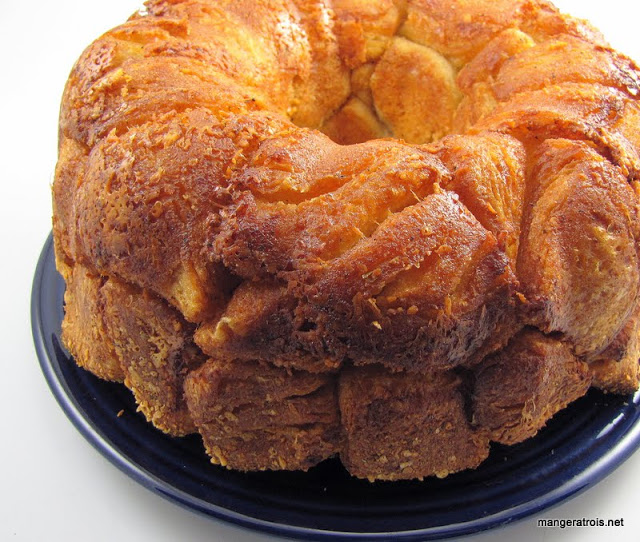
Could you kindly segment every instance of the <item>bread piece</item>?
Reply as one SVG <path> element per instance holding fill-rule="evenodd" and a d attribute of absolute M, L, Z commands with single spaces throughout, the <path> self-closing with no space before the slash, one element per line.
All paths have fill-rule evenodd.
<path fill-rule="evenodd" d="M 257 362 L 220 362 L 210 359 L 205 365 L 189 374 L 185 384 L 186 395 L 189 409 L 202 436 L 206 448 L 214 463 L 241 470 L 287 469 L 306 469 L 335 454 L 340 448 L 341 436 L 337 400 L 335 375 L 318 375 L 296 371 L 290 371 Z"/>
<path fill-rule="evenodd" d="M 571 343 L 575 353 L 590 360 L 612 342 L 636 305 L 640 277 L 638 263 L 638 224 L 636 196 L 621 171 L 584 143 L 565 140 L 548 140 L 541 147 L 532 168 L 528 215 L 524 221 L 522 242 L 518 263 L 518 274 L 527 297 L 538 310 L 532 308 L 531 319 L 544 332 L 562 332 Z"/>
<path fill-rule="evenodd" d="M 527 329 L 513 337 L 507 346 L 498 353 L 489 356 L 474 369 L 475 377 L 473 396 L 473 425 L 479 429 L 487 430 L 490 440 L 505 444 L 515 444 L 535 435 L 555 413 L 586 393 L 591 383 L 591 374 L 587 364 L 574 357 L 569 346 L 553 338 L 547 337 L 537 331 Z"/>
<path fill-rule="evenodd" d="M 408 373 L 394 373 L 379 367 L 345 369 L 341 374 L 339 392 L 342 421 L 346 438 L 340 458 L 353 475 L 374 480 L 390 480 L 433 476 L 444 477 L 450 473 L 477 466 L 488 456 L 489 448 L 486 434 L 471 427 L 467 417 L 461 379 L 452 373 L 430 373 L 417 375 Z"/>
<path fill-rule="evenodd" d="M 103 379 L 113 381 L 124 382 L 125 374 L 115 349 L 105 321 L 104 299 L 101 291 L 106 279 L 91 273 L 84 267 L 75 265 L 66 277 L 65 304 L 65 317 L 62 324 L 62 336 L 64 345 L 73 355 L 77 364 Z"/>
<path fill-rule="evenodd" d="M 634 311 L 625 325 L 612 342 L 590 365 L 590 369 L 593 375 L 593 386 L 608 392 L 622 394 L 633 394 L 640 385 L 640 304 Z"/>
<path fill-rule="evenodd" d="M 124 384 L 132 390 L 140 410 L 157 428 L 174 436 L 180 436 L 195 432 L 196 428 L 186 404 L 182 385 L 187 374 L 202 364 L 206 360 L 193 341 L 193 327 L 185 321 L 177 311 L 152 294 L 111 278 L 104 286 L 101 293 L 104 300 L 103 318 L 124 372 Z"/>

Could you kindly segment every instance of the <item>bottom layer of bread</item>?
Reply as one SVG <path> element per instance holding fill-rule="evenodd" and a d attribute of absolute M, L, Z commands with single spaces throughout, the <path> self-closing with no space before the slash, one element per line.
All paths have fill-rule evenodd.
<path fill-rule="evenodd" d="M 248 471 L 270 469 L 305 470 L 330 457 L 337 456 L 352 475 L 373 480 L 420 479 L 477 467 L 489 454 L 490 441 L 513 445 L 535 435 L 555 413 L 586 393 L 591 385 L 617 393 L 629 393 L 638 387 L 638 316 L 632 317 L 614 344 L 590 365 L 576 357 L 565 342 L 532 328 L 523 328 L 511 338 L 506 346 L 473 366 L 427 373 L 393 372 L 380 365 L 344 365 L 340 370 L 312 373 L 258 361 L 207 359 L 193 340 L 194 326 L 185 322 L 176 311 L 158 297 L 120 281 L 98 276 L 77 264 L 68 271 L 63 339 L 78 363 L 101 378 L 123 382 L 134 394 L 140 410 L 157 428 L 175 437 L 199 431 L 212 462 L 229 468 Z"/>

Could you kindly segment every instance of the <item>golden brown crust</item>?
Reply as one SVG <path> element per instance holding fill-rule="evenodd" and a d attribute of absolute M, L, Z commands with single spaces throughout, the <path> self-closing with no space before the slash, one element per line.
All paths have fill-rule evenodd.
<path fill-rule="evenodd" d="M 450 136 L 443 139 L 435 148 L 436 154 L 447 168 L 452 172 L 450 179 L 443 181 L 443 188 L 457 193 L 460 200 L 486 229 L 500 242 L 514 269 L 520 238 L 520 226 L 522 217 L 526 177 L 525 166 L 525 148 L 517 139 L 500 134 L 488 132 L 479 136 Z"/>
<path fill-rule="evenodd" d="M 336 453 L 355 475 L 372 479 L 422 478 L 474 467 L 486 456 L 489 439 L 512 443 L 535 433 L 552 414 L 586 391 L 590 381 L 609 392 L 630 392 L 638 386 L 639 221 L 640 143 L 639 71 L 633 62 L 612 50 L 593 28 L 538 0 L 475 2 L 467 0 L 149 0 L 146 9 L 87 47 L 70 75 L 61 106 L 59 159 L 53 190 L 56 261 L 68 284 L 63 339 L 78 363 L 104 378 L 126 381 L 148 419 L 172 435 L 199 430 L 214 461 L 238 469 L 306 468 Z"/>
<path fill-rule="evenodd" d="M 316 226 L 314 212 L 307 216 L 298 211 L 290 220 L 303 222 L 304 226 L 293 225 L 290 230 L 306 232 L 296 240 L 306 247 L 319 247 L 320 256 L 313 258 L 313 249 L 301 252 L 302 260 L 285 252 L 288 235 L 278 221 L 283 215 L 273 213 L 265 219 L 257 218 L 251 207 L 245 208 L 241 219 L 229 227 L 230 240 L 223 229 L 224 250 L 231 246 L 232 254 L 223 260 L 230 267 L 237 257 L 242 263 L 244 272 L 251 273 L 248 267 L 281 269 L 282 282 L 271 285 L 249 283 L 238 289 L 220 320 L 205 324 L 198 330 L 197 341 L 206 353 L 213 356 L 262 359 L 312 371 L 311 363 L 348 359 L 356 364 L 382 363 L 394 369 L 428 370 L 432 367 L 449 368 L 460 364 L 490 337 L 511 304 L 515 278 L 497 241 L 450 193 L 435 193 L 389 217 L 367 237 L 337 258 L 323 260 L 326 247 L 314 232 L 347 243 L 347 235 L 333 236 L 326 225 Z M 367 210 L 361 199 L 353 221 L 375 218 L 375 211 Z M 350 218 L 343 211 L 337 228 L 351 230 Z M 338 207 L 350 206 L 349 195 L 345 194 Z M 270 248 L 269 242 L 282 243 L 281 248 Z M 392 192 L 397 195 L 401 188 L 396 182 Z M 322 205 L 323 218 L 328 215 L 327 205 Z M 379 190 L 376 205 L 381 203 L 383 192 Z M 271 255 L 278 256 L 278 261 L 267 260 Z"/>
<path fill-rule="evenodd" d="M 530 191 L 528 215 L 524 222 L 524 229 L 518 263 L 518 272 L 525 294 L 532 304 L 541 306 L 532 316 L 533 322 L 545 332 L 562 332 L 578 355 L 590 360 L 610 344 L 628 319 L 637 302 L 640 278 L 638 256 L 638 220 L 635 194 L 620 170 L 583 143 L 564 140 L 547 140 L 539 149 L 539 155 L 533 160 L 531 178 L 534 189 Z"/>

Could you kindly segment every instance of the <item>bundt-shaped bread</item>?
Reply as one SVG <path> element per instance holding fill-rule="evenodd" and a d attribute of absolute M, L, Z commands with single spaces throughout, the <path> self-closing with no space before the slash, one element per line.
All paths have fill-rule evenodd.
<path fill-rule="evenodd" d="M 61 108 L 59 158 L 53 189 L 55 258 L 67 285 L 62 338 L 78 363 L 102 378 L 122 382 L 132 390 L 142 412 L 159 429 L 176 436 L 199 431 L 213 462 L 235 469 L 306 469 L 336 454 L 352 475 L 372 479 L 424 478 L 476 467 L 488 456 L 490 442 L 512 444 L 531 437 L 558 411 L 593 387 L 628 394 L 639 386 L 639 216 L 640 140 L 639 73 L 635 63 L 610 49 L 596 30 L 539 0 L 149 0 L 145 8 L 92 44 L 77 62 L 67 84 Z"/>

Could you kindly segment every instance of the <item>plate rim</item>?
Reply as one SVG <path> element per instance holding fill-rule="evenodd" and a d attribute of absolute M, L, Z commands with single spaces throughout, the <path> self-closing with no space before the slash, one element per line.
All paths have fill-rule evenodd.
<path fill-rule="evenodd" d="M 620 439 L 587 467 L 554 489 L 535 498 L 492 514 L 467 521 L 418 529 L 395 531 L 358 532 L 330 530 L 274 522 L 244 514 L 198 498 L 174 486 L 138 465 L 112 444 L 95 423 L 82 409 L 47 350 L 42 316 L 43 288 L 44 281 L 51 265 L 55 271 L 53 234 L 50 232 L 40 253 L 33 278 L 31 294 L 31 326 L 35 350 L 40 367 L 51 392 L 67 417 L 87 441 L 104 457 L 122 472 L 155 494 L 192 512 L 254 531 L 291 538 L 310 540 L 375 540 L 386 539 L 390 536 L 400 540 L 430 540 L 462 536 L 502 527 L 534 515 L 543 510 L 548 510 L 569 500 L 597 484 L 619 467 L 640 447 L 640 415 Z"/>

